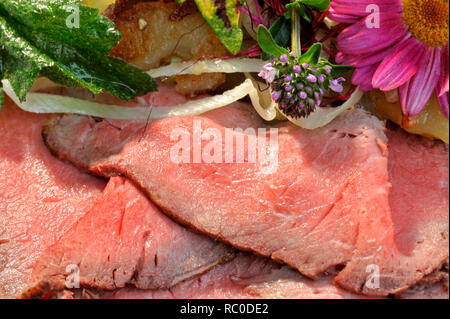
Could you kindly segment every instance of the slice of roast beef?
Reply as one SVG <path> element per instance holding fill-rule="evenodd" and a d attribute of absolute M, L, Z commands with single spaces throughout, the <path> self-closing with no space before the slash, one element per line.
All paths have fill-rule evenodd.
<path fill-rule="evenodd" d="M 361 298 L 362 296 L 350 293 L 333 285 L 331 277 L 326 276 L 317 280 L 311 280 L 301 275 L 296 271 L 286 266 L 282 266 L 266 258 L 253 256 L 247 253 L 239 253 L 234 260 L 226 264 L 220 265 L 199 277 L 182 283 L 170 289 L 152 290 L 142 290 L 130 288 L 125 288 L 109 293 L 100 293 L 96 297 L 105 298 L 134 299 L 246 299 L 252 298 L 261 299 L 328 299 Z M 90 296 L 95 296 L 95 294 L 84 294 Z"/>
<path fill-rule="evenodd" d="M 42 141 L 41 131 L 42 127 L 50 117 L 23 112 L 9 101 L 5 98 L 5 105 L 0 111 L 0 236 L 0 298 L 16 298 L 31 280 L 32 266 L 44 250 L 55 242 L 81 217 L 90 209 L 94 201 L 104 187 L 105 182 L 81 172 L 71 165 L 64 163 L 52 156 Z"/>
<path fill-rule="evenodd" d="M 399 129 L 394 129 L 387 132 L 389 140 L 389 161 L 388 166 L 392 189 L 389 196 L 389 201 L 392 211 L 392 219 L 395 229 L 395 245 L 399 251 L 394 255 L 386 255 L 384 263 L 378 262 L 376 266 L 394 269 L 402 269 L 404 274 L 418 272 L 421 276 L 429 274 L 440 268 L 449 256 L 449 159 L 448 146 L 439 141 L 432 141 L 428 139 L 407 133 Z M 366 267 L 366 263 L 352 261 L 336 279 L 337 283 L 343 287 L 352 288 L 352 282 L 360 282 L 362 278 L 357 278 Z M 387 271 L 380 267 L 380 273 L 382 274 Z M 399 277 L 403 273 L 398 273 Z"/>
<path fill-rule="evenodd" d="M 179 142 L 172 136 L 175 130 L 183 129 L 191 134 L 196 121 L 200 121 L 202 128 L 215 128 L 225 136 L 225 127 L 262 128 L 266 126 L 254 113 L 247 110 L 228 107 L 197 117 L 171 118 L 149 123 L 147 132 L 142 134 L 146 123 L 116 122 L 96 122 L 84 117 L 74 116 L 60 117 L 43 131 L 48 146 L 59 156 L 91 171 L 106 176 L 123 174 L 138 183 L 165 212 L 184 223 L 242 249 L 251 250 L 287 263 L 313 279 L 333 265 L 355 262 L 365 263 L 367 267 L 375 263 L 386 264 L 385 257 L 397 254 L 388 200 L 390 184 L 388 180 L 386 142 L 383 123 L 359 109 L 349 111 L 325 128 L 309 131 L 285 124 L 278 129 L 278 166 L 275 172 L 268 173 L 261 163 L 250 163 L 247 156 L 245 163 L 179 164 L 171 160 L 171 148 Z M 405 288 L 421 278 L 420 272 L 403 273 L 403 269 L 388 269 L 380 289 L 365 285 L 369 272 L 357 268 L 356 281 L 352 280 L 346 287 L 356 292 L 384 295 Z M 258 138 L 269 145 L 268 136 Z"/>
<path fill-rule="evenodd" d="M 46 298 L 65 293 L 68 288 L 75 288 L 75 276 L 79 275 L 79 286 L 87 289 L 112 290 L 128 286 L 132 286 L 142 289 L 168 288 L 204 272 L 222 262 L 226 262 L 235 255 L 231 247 L 212 240 L 206 236 L 194 233 L 175 223 L 159 211 L 136 187 L 123 177 L 113 177 L 91 210 L 82 218 L 54 245 L 46 250 L 34 267 L 32 284 L 22 296 L 24 298 Z"/>

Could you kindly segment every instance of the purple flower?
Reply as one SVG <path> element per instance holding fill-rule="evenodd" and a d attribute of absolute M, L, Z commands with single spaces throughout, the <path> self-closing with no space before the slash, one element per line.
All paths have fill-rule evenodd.
<path fill-rule="evenodd" d="M 299 65 L 295 65 L 293 68 L 293 72 L 298 73 L 302 72 L 301 71 L 301 67 Z"/>
<path fill-rule="evenodd" d="M 290 99 L 292 98 L 292 95 L 289 93 L 288 92 L 285 96 L 285 98 L 289 100 Z"/>
<path fill-rule="evenodd" d="M 317 92 L 315 92 L 314 95 L 317 101 L 318 100 L 320 99 L 320 94 Z"/>
<path fill-rule="evenodd" d="M 307 78 L 306 78 L 308 82 L 312 83 L 316 83 L 317 81 L 317 80 L 316 76 L 315 76 L 311 74 L 310 76 L 309 74 Z"/>
<path fill-rule="evenodd" d="M 319 106 L 320 106 L 322 102 L 319 98 L 316 102 L 316 105 Z"/>
<path fill-rule="evenodd" d="M 287 55 L 285 54 L 284 54 L 280 56 L 280 61 L 283 62 L 287 62 L 289 59 Z"/>
<path fill-rule="evenodd" d="M 313 106 L 315 105 L 315 101 L 312 99 L 310 99 L 309 102 L 310 105 Z"/>
<path fill-rule="evenodd" d="M 299 95 L 300 97 L 300 98 L 304 100 L 305 99 L 307 98 L 307 93 L 306 93 L 302 91 L 302 93 L 301 91 Z"/>
<path fill-rule="evenodd" d="M 297 88 L 302 89 L 304 88 L 304 85 L 300 83 L 298 85 L 297 83 Z"/>
<path fill-rule="evenodd" d="M 325 94 L 324 90 L 321 88 L 319 88 L 320 94 L 323 95 Z"/>
<path fill-rule="evenodd" d="M 345 81 L 345 78 L 341 77 L 340 78 L 333 80 L 330 81 L 330 89 L 334 91 L 334 92 L 341 93 L 343 92 L 343 86 L 339 83 Z"/>
<path fill-rule="evenodd" d="M 275 102 L 276 101 L 280 98 L 281 94 L 282 93 L 278 91 L 274 91 L 272 94 L 272 98 Z"/>
<path fill-rule="evenodd" d="M 288 85 L 284 87 L 285 91 L 287 91 L 288 92 L 293 90 L 293 87 L 290 85 Z"/>
<path fill-rule="evenodd" d="M 267 75 L 268 74 L 264 71 L 260 71 L 262 72 L 258 73 L 258 76 L 264 79 L 266 79 Z"/>
<path fill-rule="evenodd" d="M 293 79 L 291 75 L 288 75 L 284 78 L 285 82 L 289 82 L 293 80 L 291 79 Z"/>
<path fill-rule="evenodd" d="M 317 73 L 317 68 L 313 68 L 311 69 L 313 73 Z"/>
<path fill-rule="evenodd" d="M 304 103 L 300 103 L 299 106 L 302 110 L 305 106 L 305 104 Z"/>
<path fill-rule="evenodd" d="M 324 68 L 328 75 L 329 74 L 330 74 L 332 70 L 333 69 L 329 66 L 325 66 Z"/>
<path fill-rule="evenodd" d="M 312 92 L 312 88 L 311 87 L 307 87 L 306 89 L 308 92 Z"/>
<path fill-rule="evenodd" d="M 285 108 L 286 107 L 286 103 L 284 102 L 283 102 L 279 105 L 281 105 L 281 108 Z"/>
<path fill-rule="evenodd" d="M 303 68 L 307 69 L 308 67 L 309 69 L 309 64 L 308 63 L 304 63 L 302 64 Z"/>
<path fill-rule="evenodd" d="M 319 75 L 319 77 L 318 78 L 320 83 L 324 83 L 325 81 L 325 76 L 323 75 Z"/>

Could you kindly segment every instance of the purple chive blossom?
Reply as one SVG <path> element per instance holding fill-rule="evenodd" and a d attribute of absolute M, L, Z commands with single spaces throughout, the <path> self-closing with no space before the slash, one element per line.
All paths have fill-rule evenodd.
<path fill-rule="evenodd" d="M 284 78 L 285 82 L 289 82 L 293 80 L 291 79 L 293 79 L 291 75 L 288 75 Z"/>
<path fill-rule="evenodd" d="M 303 100 L 305 100 L 307 97 L 307 93 L 306 93 L 302 91 L 301 93 L 300 91 L 299 97 Z"/>
<path fill-rule="evenodd" d="M 285 95 L 285 98 L 289 100 L 290 99 L 292 98 L 292 95 L 288 93 Z"/>
<path fill-rule="evenodd" d="M 286 103 L 284 102 L 281 103 L 281 108 L 285 108 L 286 107 Z"/>
<path fill-rule="evenodd" d="M 334 91 L 334 92 L 341 93 L 343 92 L 343 86 L 339 83 L 345 81 L 345 78 L 341 77 L 340 78 L 333 80 L 330 81 L 330 89 Z"/>
<path fill-rule="evenodd" d="M 322 101 L 318 99 L 316 102 L 316 105 L 319 106 L 321 105 Z"/>
<path fill-rule="evenodd" d="M 316 76 L 315 76 L 311 74 L 312 75 L 308 75 L 306 79 L 307 79 L 308 82 L 312 83 L 316 83 L 317 81 L 317 80 Z"/>
<path fill-rule="evenodd" d="M 280 98 L 281 94 L 282 93 L 278 91 L 274 91 L 272 94 L 272 98 L 275 102 L 276 101 Z"/>
<path fill-rule="evenodd" d="M 310 87 L 306 87 L 306 89 L 309 93 L 312 92 L 312 88 Z"/>
<path fill-rule="evenodd" d="M 296 52 L 293 51 L 289 53 L 293 56 L 296 56 Z"/>
<path fill-rule="evenodd" d="M 305 104 L 304 103 L 300 103 L 299 106 L 302 110 L 305 106 Z"/>
<path fill-rule="evenodd" d="M 325 76 L 323 75 L 319 75 L 319 77 L 318 78 L 320 83 L 324 83 L 325 81 Z"/>
<path fill-rule="evenodd" d="M 304 63 L 302 64 L 303 68 L 307 69 L 308 67 L 309 69 L 309 64 L 308 63 Z"/>
<path fill-rule="evenodd" d="M 285 91 L 289 92 L 293 90 L 293 87 L 290 85 L 288 85 L 284 87 Z"/>
<path fill-rule="evenodd" d="M 293 72 L 298 73 L 302 72 L 301 71 L 301 67 L 299 65 L 295 65 L 293 68 Z"/>
<path fill-rule="evenodd" d="M 320 94 L 317 92 L 315 92 L 314 95 L 317 101 L 318 100 L 320 99 Z"/>
<path fill-rule="evenodd" d="M 315 105 L 315 101 L 312 99 L 310 99 L 309 102 L 310 105 L 313 106 Z"/>
<path fill-rule="evenodd" d="M 288 62 L 289 59 L 287 55 L 285 54 L 284 54 L 280 56 L 280 61 L 283 62 Z"/>
<path fill-rule="evenodd" d="M 329 66 L 325 66 L 324 68 L 328 75 L 329 74 L 330 74 L 332 70 L 333 69 Z"/>
<path fill-rule="evenodd" d="M 300 83 L 298 85 L 297 83 L 297 88 L 302 89 L 304 88 L 304 85 Z"/>
<path fill-rule="evenodd" d="M 313 68 L 311 69 L 313 73 L 317 73 L 317 68 Z"/>
<path fill-rule="evenodd" d="M 321 88 L 319 88 L 320 94 L 323 95 L 325 94 L 324 90 Z"/>

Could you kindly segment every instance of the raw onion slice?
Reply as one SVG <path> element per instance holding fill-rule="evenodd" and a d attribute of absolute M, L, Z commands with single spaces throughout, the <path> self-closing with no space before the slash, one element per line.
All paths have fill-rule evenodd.
<path fill-rule="evenodd" d="M 261 71 L 266 63 L 260 59 L 240 58 L 227 60 L 215 59 L 214 60 L 208 59 L 197 61 L 188 61 L 172 64 L 148 71 L 147 73 L 154 78 L 167 77 L 171 76 L 188 74 L 199 75 L 203 73 L 240 73 L 247 72 L 252 73 Z"/>
<path fill-rule="evenodd" d="M 28 93 L 27 97 L 25 102 L 20 102 L 8 81 L 4 81 L 4 90 L 9 97 L 21 108 L 26 111 L 36 113 L 62 113 L 86 115 L 103 118 L 123 120 L 138 120 L 159 119 L 167 117 L 180 116 L 189 116 L 198 115 L 233 103 L 245 97 L 254 89 L 251 80 L 247 79 L 244 82 L 232 89 L 227 91 L 222 94 L 192 101 L 176 106 L 159 106 L 154 108 L 146 107 L 128 107 L 113 105 L 102 104 L 83 100 L 70 97 L 43 93 Z"/>
<path fill-rule="evenodd" d="M 348 100 L 338 107 L 317 107 L 315 111 L 306 118 L 301 118 L 297 119 L 287 116 L 280 111 L 277 103 L 274 102 L 271 97 L 271 93 L 270 89 L 260 90 L 259 87 L 267 87 L 267 84 L 255 80 L 248 74 L 245 75 L 252 80 L 255 90 L 250 92 L 249 94 L 255 109 L 261 117 L 267 121 L 270 121 L 280 119 L 288 120 L 296 125 L 306 129 L 312 130 L 326 125 L 349 108 L 356 105 L 364 94 L 357 88 L 353 93 Z"/>

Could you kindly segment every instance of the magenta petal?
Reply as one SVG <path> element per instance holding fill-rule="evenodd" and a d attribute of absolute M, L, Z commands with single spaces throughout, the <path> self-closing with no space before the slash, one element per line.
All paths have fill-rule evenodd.
<path fill-rule="evenodd" d="M 449 92 L 449 46 L 448 44 L 443 48 L 442 53 L 442 59 L 441 76 L 439 85 L 440 91 L 439 89 L 438 97 L 439 97 Z"/>
<path fill-rule="evenodd" d="M 438 97 L 438 101 L 440 105 L 440 107 L 442 111 L 447 118 L 448 120 L 449 116 L 449 94 L 448 92 Z M 436 94 L 438 94 L 437 90 L 436 89 Z"/>
<path fill-rule="evenodd" d="M 392 90 L 399 87 L 407 82 L 411 77 L 415 75 L 420 66 L 423 64 L 427 47 L 419 42 L 414 38 L 411 38 L 401 43 L 397 47 L 380 65 L 375 73 L 371 84 L 376 88 L 386 91 Z"/>
<path fill-rule="evenodd" d="M 379 51 L 390 48 L 396 45 L 401 41 L 408 37 L 408 32 L 402 21 L 402 15 L 399 13 L 386 13 L 380 16 L 380 28 L 367 28 L 365 18 L 342 31 L 337 38 L 337 49 L 345 54 L 360 55 L 372 54 Z"/>
<path fill-rule="evenodd" d="M 332 0 L 330 7 L 330 12 L 334 17 L 339 19 L 340 17 L 349 20 L 353 17 L 354 21 L 342 21 L 334 20 L 340 22 L 351 23 L 355 22 L 361 18 L 367 16 L 373 12 L 370 6 L 375 5 L 379 7 L 380 13 L 393 12 L 401 12 L 402 8 L 402 4 L 401 0 L 336 0 Z"/>
<path fill-rule="evenodd" d="M 378 65 L 374 64 L 376 65 L 370 65 L 366 67 L 358 68 L 354 71 L 352 78 L 352 80 L 353 84 L 358 85 L 360 86 L 360 90 L 364 92 L 369 91 L 373 89 L 372 83 L 372 79 L 373 75 L 377 69 Z"/>
<path fill-rule="evenodd" d="M 441 64 L 441 48 L 429 48 L 427 51 L 425 60 L 412 78 L 399 88 L 399 95 L 402 108 L 403 114 L 411 116 L 419 114 L 425 106 L 435 89 L 439 80 Z"/>

